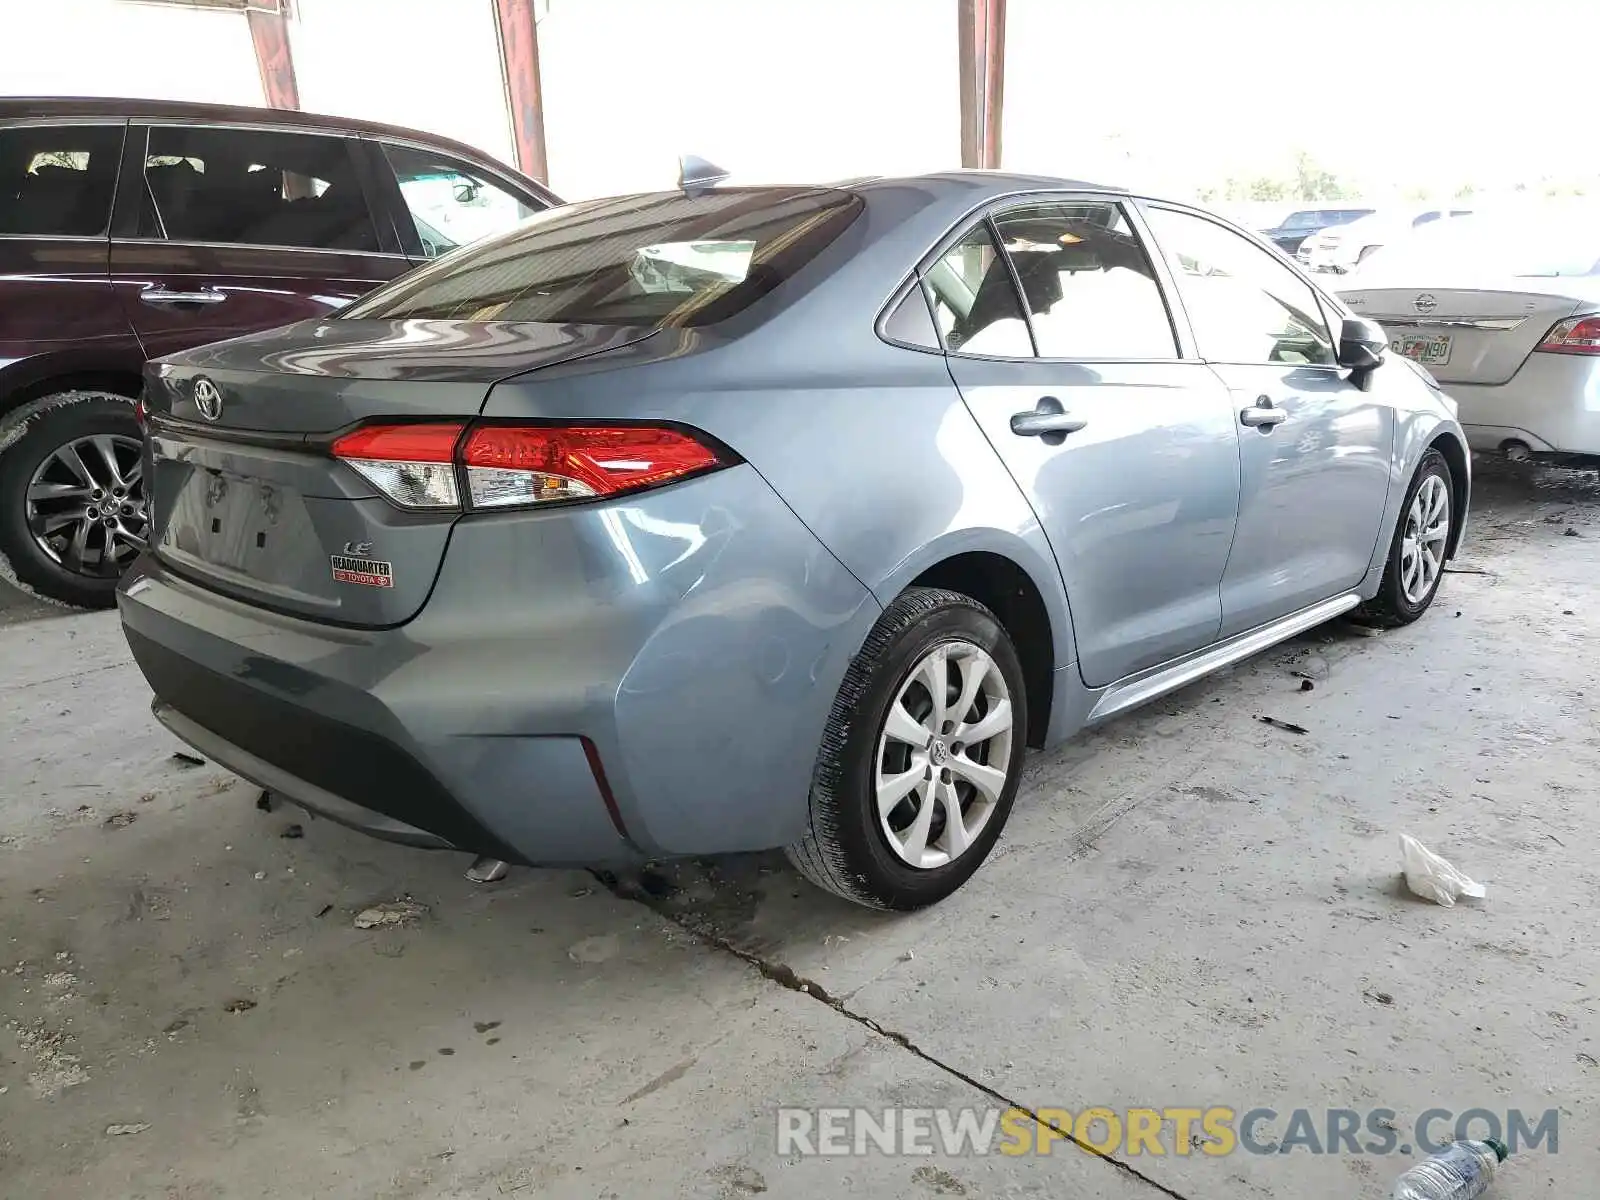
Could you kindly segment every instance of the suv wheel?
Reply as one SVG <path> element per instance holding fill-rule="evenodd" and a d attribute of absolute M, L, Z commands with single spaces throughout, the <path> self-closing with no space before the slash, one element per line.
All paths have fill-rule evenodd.
<path fill-rule="evenodd" d="M 45 396 L 9 415 L 0 426 L 0 547 L 15 583 L 45 598 L 84 607 L 102 608 L 114 605 L 117 581 L 144 545 L 147 517 L 141 455 L 142 437 L 130 399 L 106 392 L 72 391 Z"/>
<path fill-rule="evenodd" d="M 1014 801 L 1026 743 L 1027 709 L 1021 666 L 1009 636 L 990 611 L 968 596 L 943 590 L 913 587 L 884 611 L 851 667 L 835 702 L 813 775 L 808 833 L 785 851 L 793 864 L 815 884 L 870 907 L 910 911 L 937 902 L 956 890 L 976 871 L 997 841 Z"/>

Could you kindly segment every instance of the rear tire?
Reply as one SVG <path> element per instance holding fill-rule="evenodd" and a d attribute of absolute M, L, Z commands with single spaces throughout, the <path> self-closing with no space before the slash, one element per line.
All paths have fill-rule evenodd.
<path fill-rule="evenodd" d="M 117 394 L 95 391 L 68 391 L 39 398 L 0 420 L 0 550 L 17 585 L 44 598 L 84 608 L 111 608 L 120 576 L 137 555 L 128 534 L 143 535 L 144 480 L 135 478 L 142 433 L 135 418 L 133 401 Z M 79 458 L 91 477 L 82 480 L 67 458 L 55 457 L 74 445 L 84 448 Z M 94 509 L 94 519 L 82 514 L 58 524 L 68 512 Z M 74 547 L 72 536 L 82 524 L 85 536 L 81 547 Z"/>
<path fill-rule="evenodd" d="M 904 912 L 936 903 L 955 891 L 978 869 L 998 840 L 1015 798 L 1026 743 L 1027 705 L 1021 665 L 1008 634 L 989 610 L 964 594 L 914 587 L 897 598 L 880 617 L 840 686 L 813 772 L 808 832 L 785 852 L 797 869 L 815 884 L 859 904 Z"/>
<path fill-rule="evenodd" d="M 1357 615 L 1373 624 L 1391 628 L 1406 625 L 1420 618 L 1432 604 L 1443 578 L 1446 550 L 1454 523 L 1452 476 L 1447 460 L 1437 449 L 1429 449 L 1422 458 L 1402 504 L 1383 578 L 1377 595 L 1357 610 Z"/>

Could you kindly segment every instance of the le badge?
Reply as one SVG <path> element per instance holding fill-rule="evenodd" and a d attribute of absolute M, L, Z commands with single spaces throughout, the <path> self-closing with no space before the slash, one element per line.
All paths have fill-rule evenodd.
<path fill-rule="evenodd" d="M 394 587 L 392 562 L 371 558 L 372 542 L 345 542 L 342 553 L 330 556 L 333 579 L 337 582 L 369 587 L 390 588 Z"/>

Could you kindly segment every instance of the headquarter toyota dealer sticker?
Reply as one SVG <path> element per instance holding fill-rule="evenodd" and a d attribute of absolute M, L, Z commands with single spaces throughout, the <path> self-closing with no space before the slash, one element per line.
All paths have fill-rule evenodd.
<path fill-rule="evenodd" d="M 390 588 L 394 586 L 392 563 L 387 561 L 334 554 L 330 556 L 334 581 L 377 588 Z"/>

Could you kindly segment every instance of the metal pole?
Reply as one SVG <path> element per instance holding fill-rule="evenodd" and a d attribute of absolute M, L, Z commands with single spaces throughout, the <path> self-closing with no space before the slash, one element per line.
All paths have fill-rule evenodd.
<path fill-rule="evenodd" d="M 961 159 L 963 167 L 996 169 L 1000 166 L 1003 99 L 1006 0 L 958 0 L 958 45 L 959 63 Z"/>
<path fill-rule="evenodd" d="M 533 0 L 494 0 L 505 96 L 510 114 L 518 166 L 526 174 L 542 183 L 548 183 L 548 162 L 544 123 L 537 26 Z"/>
<path fill-rule="evenodd" d="M 251 0 L 245 9 L 265 100 L 268 106 L 276 109 L 299 110 L 300 102 L 288 30 L 288 0 Z"/>

